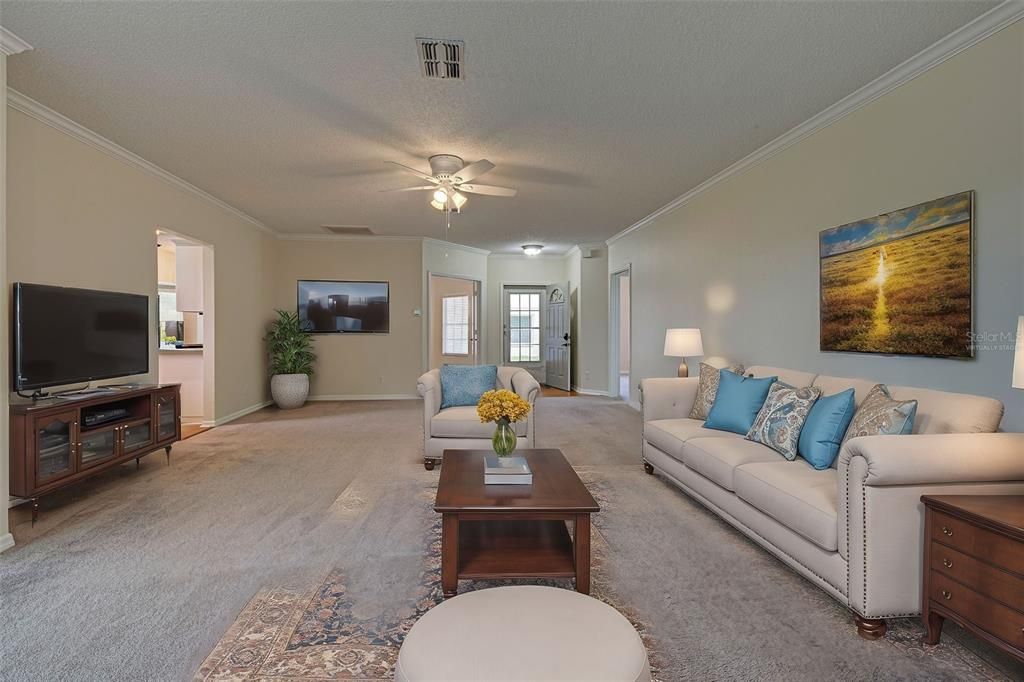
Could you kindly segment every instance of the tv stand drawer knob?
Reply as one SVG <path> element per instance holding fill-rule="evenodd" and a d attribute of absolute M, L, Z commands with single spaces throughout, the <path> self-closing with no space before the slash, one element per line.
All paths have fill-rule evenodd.
<path fill-rule="evenodd" d="M 943 525 L 942 530 L 943 534 L 947 536 L 952 537 L 953 533 L 953 531 L 949 528 Z"/>
<path fill-rule="evenodd" d="M 946 568 L 950 568 L 953 566 L 953 562 L 949 559 L 948 558 L 944 558 L 943 560 L 943 564 Z"/>
<path fill-rule="evenodd" d="M 940 592 L 943 598 L 947 600 L 951 599 L 952 595 L 950 591 L 943 588 Z"/>

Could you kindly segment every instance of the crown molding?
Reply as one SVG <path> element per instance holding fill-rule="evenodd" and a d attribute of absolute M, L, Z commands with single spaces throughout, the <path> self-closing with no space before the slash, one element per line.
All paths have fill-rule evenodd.
<path fill-rule="evenodd" d="M 180 190 L 190 194 L 227 212 L 272 236 L 278 233 L 260 221 L 117 144 L 12 88 L 8 87 L 8 106 L 58 130 L 116 159 L 141 170 Z"/>
<path fill-rule="evenodd" d="M 779 153 L 874 101 L 950 58 L 980 42 L 1024 17 L 1024 0 L 1008 0 L 946 36 L 871 82 L 716 174 L 657 210 L 606 240 L 606 244 L 610 245 L 631 233 L 650 225 L 658 218 L 689 202 L 723 181 L 741 173 Z"/>
<path fill-rule="evenodd" d="M 22 39 L 4 27 L 0 26 L 0 54 L 7 56 L 15 55 L 34 49 L 27 41 Z"/>
<path fill-rule="evenodd" d="M 470 253 L 481 255 L 490 256 L 492 252 L 488 250 L 480 248 L 446 241 L 428 237 L 422 237 L 425 246 L 429 244 L 443 248 L 447 248 L 461 250 Z"/>

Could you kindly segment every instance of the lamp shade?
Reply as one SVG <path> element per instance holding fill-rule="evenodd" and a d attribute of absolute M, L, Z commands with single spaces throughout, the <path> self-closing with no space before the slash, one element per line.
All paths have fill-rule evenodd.
<path fill-rule="evenodd" d="M 696 328 L 679 328 L 666 330 L 664 350 L 664 355 L 672 357 L 695 357 L 704 355 L 700 330 Z"/>
<path fill-rule="evenodd" d="M 1019 389 L 1024 389 L 1024 316 L 1019 316 L 1015 344 L 1015 350 L 1012 387 Z"/>

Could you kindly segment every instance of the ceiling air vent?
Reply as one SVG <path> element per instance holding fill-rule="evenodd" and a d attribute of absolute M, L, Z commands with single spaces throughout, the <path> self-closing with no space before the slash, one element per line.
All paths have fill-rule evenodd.
<path fill-rule="evenodd" d="M 322 229 L 331 234 L 351 236 L 357 235 L 370 236 L 374 234 L 369 227 L 356 225 L 321 225 Z"/>
<path fill-rule="evenodd" d="M 429 79 L 464 79 L 464 58 L 465 50 L 464 41 L 421 38 L 416 39 L 422 75 Z"/>

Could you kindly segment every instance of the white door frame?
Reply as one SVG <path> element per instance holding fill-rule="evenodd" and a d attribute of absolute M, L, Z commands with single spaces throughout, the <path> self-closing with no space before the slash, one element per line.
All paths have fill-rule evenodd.
<path fill-rule="evenodd" d="M 632 399 L 632 354 L 633 346 L 632 342 L 633 332 L 632 316 L 633 304 L 632 267 L 630 262 L 626 265 L 611 272 L 609 276 L 609 367 L 609 394 L 615 397 L 619 397 L 619 379 L 620 375 L 619 360 L 619 341 L 621 312 L 620 307 L 620 276 L 626 276 L 630 278 L 628 316 L 630 347 L 630 387 L 629 396 L 623 399 L 632 405 L 637 406 Z"/>
<path fill-rule="evenodd" d="M 438 277 L 472 282 L 476 284 L 477 293 L 476 310 L 474 311 L 477 330 L 476 349 L 476 362 L 481 365 L 484 361 L 484 336 L 483 315 L 484 305 L 483 301 L 484 295 L 484 283 L 480 280 L 473 277 L 427 271 L 427 292 L 424 318 L 426 329 L 426 348 L 427 364 L 430 364 L 430 356 L 431 340 L 430 336 L 431 324 L 430 312 L 432 307 L 433 297 L 432 283 L 434 277 Z"/>
<path fill-rule="evenodd" d="M 217 419 L 224 417 L 216 413 L 215 397 L 216 377 L 215 299 L 215 270 L 214 265 L 215 249 L 213 244 L 203 241 L 181 231 L 157 226 L 158 235 L 154 233 L 154 253 L 160 235 L 168 235 L 186 240 L 203 248 L 203 358 L 203 414 L 200 424 L 203 428 L 217 426 Z M 159 376 L 159 348 L 155 368 Z M 156 344 L 159 347 L 159 337 Z"/>

